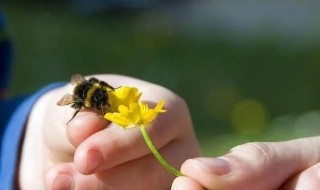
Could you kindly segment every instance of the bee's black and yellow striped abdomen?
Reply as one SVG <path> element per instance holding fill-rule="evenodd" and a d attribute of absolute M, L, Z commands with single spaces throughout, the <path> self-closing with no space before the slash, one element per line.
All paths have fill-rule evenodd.
<path fill-rule="evenodd" d="M 113 87 L 110 86 L 106 83 L 97 79 L 93 78 L 92 78 L 87 81 L 85 81 L 77 85 L 74 89 L 74 90 L 73 94 L 79 98 L 79 102 L 75 102 L 73 106 L 74 108 L 78 109 L 82 107 L 91 108 L 95 108 L 102 111 L 106 110 L 109 106 L 108 99 L 108 91 L 113 90 Z"/>
<path fill-rule="evenodd" d="M 108 98 L 107 94 L 107 90 L 106 88 L 101 86 L 99 83 L 95 83 L 86 93 L 85 102 L 84 106 L 87 107 L 102 108 L 106 106 L 107 104 Z"/>

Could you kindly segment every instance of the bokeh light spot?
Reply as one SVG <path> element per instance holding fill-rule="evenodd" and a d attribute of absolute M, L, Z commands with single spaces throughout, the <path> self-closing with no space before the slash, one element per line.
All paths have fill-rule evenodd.
<path fill-rule="evenodd" d="M 238 132 L 242 134 L 250 135 L 259 134 L 265 129 L 266 125 L 266 111 L 262 104 L 259 101 L 255 100 L 243 100 L 236 104 L 233 109 L 231 117 L 232 125 L 234 129 Z"/>

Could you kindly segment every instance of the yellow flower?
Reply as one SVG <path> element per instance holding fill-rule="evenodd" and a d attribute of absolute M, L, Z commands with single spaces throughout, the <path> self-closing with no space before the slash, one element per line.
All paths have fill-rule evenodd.
<path fill-rule="evenodd" d="M 142 93 L 139 92 L 137 88 L 124 86 L 116 89 L 115 90 L 108 93 L 109 99 L 109 104 L 111 105 L 110 112 L 114 112 L 118 111 L 118 107 L 121 105 L 127 106 L 128 107 L 130 103 L 134 102 L 136 103 L 138 102 L 140 98 Z"/>
<path fill-rule="evenodd" d="M 137 88 L 124 86 L 116 89 L 108 93 L 109 98 L 110 110 L 104 117 L 109 120 L 125 128 L 129 128 L 131 127 L 138 126 L 145 127 L 155 119 L 159 113 L 166 112 L 162 108 L 165 102 L 166 101 L 162 100 L 158 103 L 154 109 L 150 109 L 147 104 L 140 101 L 141 93 Z"/>
<path fill-rule="evenodd" d="M 124 105 L 120 105 L 118 108 L 118 112 L 108 113 L 105 116 L 105 118 L 125 128 L 135 127 L 136 126 L 145 127 L 149 124 L 157 117 L 159 113 L 162 113 L 166 111 L 162 109 L 165 102 L 164 100 L 161 100 L 156 106 L 154 109 L 150 109 L 147 104 L 146 104 L 142 102 L 131 102 L 128 106 Z"/>

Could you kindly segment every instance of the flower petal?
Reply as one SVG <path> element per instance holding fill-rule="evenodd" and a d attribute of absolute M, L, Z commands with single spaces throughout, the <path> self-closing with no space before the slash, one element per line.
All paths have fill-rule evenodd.
<path fill-rule="evenodd" d="M 150 109 L 147 104 L 140 101 L 141 94 L 137 88 L 128 87 L 124 86 L 114 90 L 110 92 L 109 97 L 109 101 L 111 108 L 109 112 L 105 116 L 105 118 L 125 128 L 133 127 L 137 125 L 141 127 L 148 126 L 158 115 L 160 113 L 167 112 L 163 108 L 165 101 L 163 100 L 159 101 L 157 105 L 156 105 L 154 109 Z"/>

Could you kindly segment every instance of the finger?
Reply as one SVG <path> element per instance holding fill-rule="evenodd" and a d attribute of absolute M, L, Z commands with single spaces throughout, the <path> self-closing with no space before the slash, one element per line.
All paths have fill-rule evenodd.
<path fill-rule="evenodd" d="M 220 189 L 224 190 L 235 189 L 256 190 L 254 189 L 264 190 L 275 189 L 279 188 L 282 183 L 298 172 L 303 170 L 315 164 L 319 161 L 319 153 L 320 137 L 313 137 L 278 143 L 250 143 L 233 148 L 229 153 L 217 159 L 211 158 L 203 158 L 187 160 L 182 166 L 181 171 L 187 176 L 194 179 L 207 189 Z"/>
<path fill-rule="evenodd" d="M 165 169 L 151 153 L 145 156 L 135 160 L 132 160 L 116 166 L 100 173 L 99 176 L 105 180 L 105 185 L 107 184 L 115 189 L 124 189 L 137 190 L 146 189 L 159 190 L 170 189 L 173 180 L 175 176 Z M 175 168 L 179 168 L 184 159 L 192 157 L 192 152 L 188 150 L 188 147 L 181 148 L 181 142 L 177 142 L 164 147 L 159 151 L 164 158 Z M 177 150 L 182 152 L 177 154 Z M 124 183 L 123 179 L 127 179 Z"/>
<path fill-rule="evenodd" d="M 79 146 L 84 140 L 90 136 L 98 131 L 102 130 L 108 124 L 107 120 L 102 117 L 99 114 L 93 113 L 97 110 L 93 109 L 81 109 L 77 116 L 68 123 L 67 134 L 70 141 L 75 147 Z M 113 85 L 119 86 L 119 83 L 125 83 L 122 85 L 129 85 L 127 83 L 137 83 L 135 84 L 141 86 L 146 94 L 145 99 L 149 101 L 153 102 L 158 99 L 154 96 L 155 94 L 150 95 L 150 92 L 159 91 L 161 88 L 162 93 L 170 94 L 171 92 L 163 88 L 140 80 L 127 77 L 123 76 L 113 75 L 100 75 L 96 76 L 92 76 L 101 79 L 99 80 L 104 80 Z M 64 89 L 67 91 L 71 91 L 75 87 L 71 85 L 67 85 Z M 146 85 L 150 86 L 147 88 L 142 86 Z M 150 88 L 154 88 L 154 90 L 147 90 Z M 91 77 L 86 77 L 89 78 Z M 148 95 L 149 92 L 149 97 Z"/>
<path fill-rule="evenodd" d="M 133 160 L 104 171 L 90 175 L 84 175 L 77 171 L 73 163 L 68 163 L 56 165 L 50 168 L 45 177 L 46 189 L 53 189 L 53 187 L 60 187 L 57 189 L 67 189 L 71 187 L 74 189 L 116 189 L 123 190 L 127 189 L 134 190 L 148 189 L 157 190 L 169 189 L 173 180 L 174 176 L 171 174 L 164 168 L 158 162 L 153 155 L 148 155 L 139 159 Z M 161 153 L 167 160 L 170 163 L 174 166 L 179 166 L 184 159 L 193 156 L 189 150 L 188 152 L 188 147 L 183 148 L 181 154 L 175 155 L 175 153 L 181 145 L 180 143 L 175 143 L 170 146 L 161 148 Z"/>
<path fill-rule="evenodd" d="M 67 135 L 70 142 L 76 147 L 77 147 L 85 140 L 90 136 L 103 129 L 106 128 L 109 123 L 109 122 L 100 115 L 94 112 L 90 111 L 82 111 L 78 113 L 78 114 L 75 118 L 68 123 L 67 131 Z"/>
<path fill-rule="evenodd" d="M 98 115 L 97 110 L 93 109 L 84 109 L 82 108 L 80 112 L 69 122 L 67 122 L 68 127 L 67 128 L 67 135 L 70 142 L 76 147 L 78 146 L 87 138 L 98 131 L 102 130 L 109 122 L 105 119 L 99 114 Z M 105 80 L 112 83 L 119 83 L 119 81 L 127 82 L 130 81 L 135 81 L 139 84 L 151 84 L 146 82 L 135 79 L 123 76 L 115 75 L 101 75 L 99 76 L 92 76 L 94 77 L 98 77 L 102 80 Z M 54 97 L 62 97 L 64 93 L 73 92 L 74 85 L 67 85 L 58 92 L 62 95 L 57 95 Z M 69 121 L 72 116 L 74 112 L 69 106 L 66 106 L 65 109 L 68 113 L 62 118 L 66 118 L 62 121 Z M 61 111 L 62 109 L 60 106 L 59 108 Z M 61 113 L 60 111 L 56 113 Z M 58 98 L 57 100 L 54 102 L 57 102 Z M 91 77 L 86 77 L 89 78 Z"/>
<path fill-rule="evenodd" d="M 320 188 L 320 163 L 317 164 L 303 171 L 296 176 L 291 179 L 281 188 L 279 189 L 284 190 L 319 190 Z"/>
<path fill-rule="evenodd" d="M 184 128 L 185 132 L 180 134 L 186 134 L 193 135 L 194 133 L 192 127 L 191 121 L 187 107 L 186 103 L 179 97 L 169 90 L 157 85 L 137 79 L 129 77 L 117 75 L 97 75 L 93 76 L 89 76 L 86 78 L 94 77 L 98 78 L 102 80 L 106 81 L 114 86 L 122 86 L 129 85 L 138 86 L 143 93 L 142 100 L 151 103 L 149 104 L 154 104 L 160 99 L 166 99 L 166 103 L 165 107 L 169 110 L 165 118 L 161 120 L 163 126 L 175 125 L 175 129 L 181 126 L 185 127 Z M 75 118 L 70 121 L 67 130 L 67 135 L 70 141 L 74 146 L 78 146 L 86 139 L 93 134 L 103 129 L 108 123 L 108 122 L 97 114 L 93 113 L 95 110 L 82 110 Z M 67 85 L 64 89 L 64 91 L 72 91 L 73 86 Z M 185 136 L 180 135 L 181 138 L 190 138 Z M 163 134 L 157 134 L 158 137 Z M 68 109 L 70 113 L 71 109 Z M 178 121 L 180 122 L 173 122 Z"/>
<path fill-rule="evenodd" d="M 116 125 L 112 124 L 104 130 L 98 132 L 91 136 L 78 147 L 74 159 L 77 169 L 84 174 L 89 174 L 101 171 L 131 160 L 150 154 L 150 150 L 148 149 L 139 129 L 140 128 L 124 129 Z M 160 149 L 174 140 L 180 141 L 178 137 L 184 133 L 177 134 L 177 129 L 168 129 L 172 126 L 160 126 L 159 123 L 155 123 L 147 129 L 152 140 L 156 147 Z M 185 138 L 191 142 L 187 142 L 191 151 L 193 149 L 194 155 L 198 155 L 198 146 L 194 138 Z"/>
<path fill-rule="evenodd" d="M 182 177 L 177 177 L 174 181 L 172 185 L 172 186 L 171 190 L 203 190 L 203 189 L 199 183 L 192 179 L 184 176 L 180 176 Z"/>

